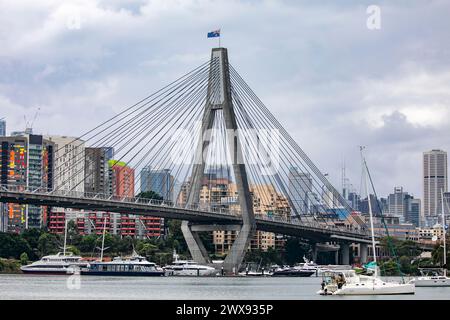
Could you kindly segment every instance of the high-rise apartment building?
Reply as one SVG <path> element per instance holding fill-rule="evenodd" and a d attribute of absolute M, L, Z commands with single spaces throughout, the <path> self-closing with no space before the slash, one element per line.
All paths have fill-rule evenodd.
<path fill-rule="evenodd" d="M 54 176 L 54 190 L 69 190 L 84 193 L 85 161 L 85 142 L 75 137 L 61 136 L 53 135 L 44 137 L 54 143 L 54 157 L 55 161 Z M 75 220 L 78 211 L 70 208 L 52 207 L 49 214 L 48 223 L 49 230 L 53 233 L 63 234 L 64 232 L 66 219 Z"/>
<path fill-rule="evenodd" d="M 10 186 L 19 190 L 24 190 L 27 188 L 41 188 L 45 190 L 53 190 L 54 158 L 54 143 L 44 138 L 40 135 L 26 134 L 12 137 L 1 137 L 0 178 L 0 184 L 4 186 Z M 43 206 L 26 205 L 16 204 L 4 204 L 2 208 L 0 223 L 0 230 L 5 231 L 19 232 L 27 228 L 40 228 L 47 225 L 48 208 Z"/>
<path fill-rule="evenodd" d="M 174 199 L 173 195 L 174 193 L 174 178 L 171 174 L 169 169 L 153 170 L 149 167 L 145 167 L 141 170 L 140 177 L 140 191 L 145 192 L 152 191 L 160 195 L 164 200 L 173 201 Z"/>
<path fill-rule="evenodd" d="M 97 193 L 110 195 L 112 194 L 111 185 L 110 168 L 108 164 L 110 151 L 109 147 L 85 147 L 85 160 L 84 167 L 85 171 L 84 178 L 84 191 L 87 193 Z"/>
<path fill-rule="evenodd" d="M 296 168 L 290 168 L 289 172 L 288 181 L 289 179 L 288 188 L 288 193 L 297 214 L 308 214 L 310 206 L 312 205 L 311 201 L 312 193 L 312 176 L 308 173 L 304 173 L 300 171 Z"/>
<path fill-rule="evenodd" d="M 423 153 L 423 213 L 422 219 L 424 222 L 431 218 L 431 220 L 435 217 L 440 215 L 442 211 L 441 200 L 442 202 L 441 192 L 448 192 L 448 175 L 447 152 L 438 149 L 434 149 Z"/>

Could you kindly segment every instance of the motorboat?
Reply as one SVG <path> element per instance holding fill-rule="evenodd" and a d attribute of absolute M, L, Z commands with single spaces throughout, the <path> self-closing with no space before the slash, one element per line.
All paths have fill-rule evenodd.
<path fill-rule="evenodd" d="M 168 265 L 163 268 L 167 275 L 172 276 L 215 276 L 219 273 L 215 268 L 207 265 L 198 264 L 198 263 L 192 260 L 179 260 L 178 254 L 174 251 L 173 258 L 174 256 L 174 260 L 171 265 Z"/>
<path fill-rule="evenodd" d="M 23 273 L 36 274 L 66 274 L 69 269 L 73 267 L 79 268 L 86 267 L 88 263 L 87 261 L 83 261 L 81 256 L 77 256 L 70 253 L 60 252 L 54 255 L 48 255 L 43 257 L 38 261 L 36 261 L 28 265 L 23 266 L 20 268 Z"/>
<path fill-rule="evenodd" d="M 353 270 L 337 270 L 335 271 L 325 272 L 323 276 L 322 287 L 317 293 L 321 295 L 389 295 L 412 294 L 416 293 L 414 284 L 408 283 L 387 282 L 378 277 L 365 275 L 359 275 Z"/>
<path fill-rule="evenodd" d="M 450 287 L 450 278 L 445 275 L 445 271 L 443 274 L 438 270 L 430 269 L 421 269 L 420 272 L 421 272 L 421 276 L 414 278 L 410 281 L 410 283 L 414 283 L 416 287 Z"/>
<path fill-rule="evenodd" d="M 309 270 L 300 268 L 292 267 L 282 267 L 284 268 L 279 268 L 274 270 L 272 274 L 272 277 L 309 277 L 314 274 L 316 274 L 317 270 Z"/>

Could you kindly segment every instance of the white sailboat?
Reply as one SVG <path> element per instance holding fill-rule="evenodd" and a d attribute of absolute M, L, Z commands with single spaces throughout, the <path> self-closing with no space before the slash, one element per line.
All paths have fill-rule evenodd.
<path fill-rule="evenodd" d="M 325 295 L 388 295 L 411 294 L 415 293 L 415 283 L 409 283 L 387 282 L 382 280 L 378 275 L 378 267 L 376 267 L 373 275 L 358 275 L 354 270 L 338 271 L 324 274 L 324 280 L 322 283 L 322 289 L 318 291 L 318 294 Z M 372 247 L 375 265 L 377 261 L 376 256 L 372 208 L 370 198 L 367 178 L 370 178 L 366 162 L 362 154 L 362 146 L 361 148 L 361 152 L 364 168 L 367 175 L 365 182 L 366 191 L 368 199 L 369 214 L 371 229 Z"/>
<path fill-rule="evenodd" d="M 443 276 L 436 273 L 432 275 L 423 275 L 419 277 L 413 279 L 409 282 L 414 284 L 418 287 L 450 287 L 450 279 L 447 275 L 446 241 L 445 217 L 444 202 L 444 198 L 443 191 L 441 188 L 442 206 L 442 216 L 443 238 L 443 266 L 442 271 L 443 269 Z"/>

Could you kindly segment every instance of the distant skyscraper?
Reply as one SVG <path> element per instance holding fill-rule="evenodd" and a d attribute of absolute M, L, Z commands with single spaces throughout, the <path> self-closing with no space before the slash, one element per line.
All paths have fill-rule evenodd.
<path fill-rule="evenodd" d="M 0 136 L 6 136 L 6 121 L 4 120 L 0 120 Z"/>
<path fill-rule="evenodd" d="M 406 209 L 406 201 L 408 196 L 409 196 L 407 192 L 404 192 L 402 187 L 395 187 L 394 189 L 394 193 L 390 194 L 389 195 L 387 200 L 388 204 L 388 211 L 389 215 L 397 216 L 398 217 L 402 220 L 404 220 L 405 216 Z"/>
<path fill-rule="evenodd" d="M 441 190 L 446 193 L 448 190 L 448 181 L 447 152 L 435 149 L 428 152 L 423 152 L 423 215 L 422 219 L 426 221 L 428 217 L 435 217 L 441 214 Z"/>
<path fill-rule="evenodd" d="M 160 170 L 153 170 L 149 167 L 144 167 L 140 173 L 141 177 L 141 192 L 145 192 L 152 191 L 162 196 L 164 200 L 173 201 L 174 183 L 174 177 L 170 174 L 170 170 L 166 169 Z"/>
<path fill-rule="evenodd" d="M 405 222 L 408 222 L 413 224 L 414 226 L 419 227 L 420 223 L 421 204 L 421 200 L 419 199 L 415 199 L 411 196 L 407 196 L 406 202 L 405 209 L 406 207 L 405 216 Z"/>
<path fill-rule="evenodd" d="M 289 196 L 298 214 L 307 214 L 309 208 L 311 204 L 309 200 L 311 196 L 312 192 L 312 179 L 310 174 L 301 172 L 296 168 L 291 168 L 289 171 L 289 181 L 288 190 Z"/>

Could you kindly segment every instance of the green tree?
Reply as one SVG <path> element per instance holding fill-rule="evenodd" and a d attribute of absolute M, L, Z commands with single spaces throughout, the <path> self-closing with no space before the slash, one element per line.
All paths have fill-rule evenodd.
<path fill-rule="evenodd" d="M 28 264 L 29 258 L 26 252 L 23 252 L 20 256 L 20 262 L 23 266 L 24 265 Z"/>
<path fill-rule="evenodd" d="M 42 256 L 52 254 L 56 254 L 59 250 L 61 246 L 62 240 L 57 235 L 48 233 L 42 233 L 38 240 L 38 251 L 41 257 Z"/>
<path fill-rule="evenodd" d="M 141 192 L 136 196 L 140 198 L 150 199 L 159 200 L 163 200 L 163 197 L 157 193 L 153 191 L 147 191 L 145 192 Z"/>

